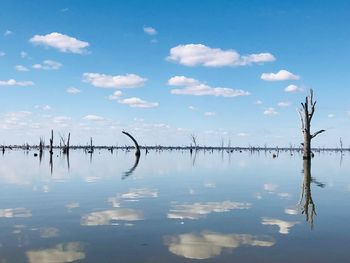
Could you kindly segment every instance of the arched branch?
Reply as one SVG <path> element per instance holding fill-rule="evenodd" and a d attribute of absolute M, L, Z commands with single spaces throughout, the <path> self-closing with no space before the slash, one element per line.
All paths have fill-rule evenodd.
<path fill-rule="evenodd" d="M 135 138 L 127 132 L 123 131 L 121 132 L 126 135 L 134 142 L 136 149 L 135 155 L 138 156 L 140 156 L 140 149 L 138 144 Z"/>

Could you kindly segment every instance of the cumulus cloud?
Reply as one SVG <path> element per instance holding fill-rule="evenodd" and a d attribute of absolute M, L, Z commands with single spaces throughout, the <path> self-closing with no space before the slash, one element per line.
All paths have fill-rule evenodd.
<path fill-rule="evenodd" d="M 301 78 L 299 76 L 292 73 L 286 70 L 280 70 L 279 72 L 275 73 L 264 73 L 261 75 L 261 79 L 267 81 L 276 81 L 293 80 L 297 80 Z"/>
<path fill-rule="evenodd" d="M 240 247 L 241 246 L 246 246 L 269 247 L 273 246 L 275 242 L 273 238 L 266 236 L 255 236 L 247 234 L 225 234 L 206 231 L 199 233 L 189 233 L 171 236 L 165 238 L 165 244 L 167 245 L 170 252 L 176 255 L 191 259 L 208 259 L 221 254 L 224 249 L 231 251 Z"/>
<path fill-rule="evenodd" d="M 295 225 L 299 223 L 299 222 L 284 221 L 282 220 L 270 218 L 264 217 L 262 219 L 262 224 L 265 225 L 275 225 L 279 227 L 279 233 L 284 234 L 288 234 L 291 228 Z"/>
<path fill-rule="evenodd" d="M 87 82 L 96 87 L 105 88 L 131 88 L 142 87 L 148 79 L 144 78 L 143 78 L 135 74 L 118 75 L 112 76 L 114 75 L 110 75 L 95 73 L 84 73 L 83 76 L 83 81 Z"/>
<path fill-rule="evenodd" d="M 228 201 L 224 201 L 222 202 L 206 202 L 208 203 L 179 204 L 173 205 L 167 216 L 171 219 L 193 219 L 191 220 L 198 219 L 204 217 L 208 214 L 215 212 L 228 212 L 232 210 L 239 209 L 249 209 L 252 205 L 248 203 L 243 203 Z"/>
<path fill-rule="evenodd" d="M 0 86 L 22 86 L 20 87 L 33 86 L 34 84 L 34 82 L 30 81 L 17 81 L 14 79 L 8 79 L 10 80 L 4 81 L 0 80 Z"/>
<path fill-rule="evenodd" d="M 119 100 L 122 94 L 123 93 L 119 90 L 116 91 L 111 95 L 107 98 L 110 100 Z"/>
<path fill-rule="evenodd" d="M 59 70 L 57 69 L 61 68 L 62 64 L 56 61 L 50 60 L 45 60 L 41 63 L 43 64 L 35 64 L 31 67 L 35 69 L 52 70 Z"/>
<path fill-rule="evenodd" d="M 143 31 L 147 34 L 153 36 L 157 34 L 158 33 L 155 28 L 151 27 L 143 27 Z"/>
<path fill-rule="evenodd" d="M 22 65 L 17 65 L 16 64 L 15 69 L 20 72 L 26 72 L 30 70 L 26 67 Z"/>
<path fill-rule="evenodd" d="M 142 108 L 152 108 L 160 106 L 158 102 L 149 102 L 136 97 L 130 97 L 132 98 L 128 98 L 120 100 L 119 101 L 120 104 L 125 104 L 131 106 L 129 107 Z"/>
<path fill-rule="evenodd" d="M 207 95 L 214 96 L 230 97 L 245 96 L 250 95 L 250 93 L 246 91 L 238 89 L 227 88 L 219 87 L 212 87 L 197 80 L 192 78 L 188 78 L 183 76 L 174 76 L 168 80 L 168 85 L 173 86 L 184 86 L 180 89 L 172 89 L 170 94 L 181 95 L 186 95 L 203 96 Z"/>
<path fill-rule="evenodd" d="M 70 94 L 77 94 L 81 92 L 81 90 L 77 88 L 73 87 L 69 87 L 71 88 L 66 89 L 66 92 Z"/>
<path fill-rule="evenodd" d="M 264 53 L 245 55 L 241 55 L 236 51 L 231 49 L 227 50 L 223 50 L 219 48 L 213 48 L 206 46 L 202 44 L 189 44 L 185 45 L 179 45 L 170 49 L 170 54 L 167 58 L 167 60 L 176 62 L 183 65 L 188 66 L 199 66 L 212 67 L 235 66 L 243 66 L 251 64 L 258 63 L 270 62 L 275 61 L 275 57 L 269 53 Z"/>
<path fill-rule="evenodd" d="M 284 89 L 285 92 L 290 93 L 302 92 L 303 90 L 303 89 L 293 84 L 289 85 Z"/>
<path fill-rule="evenodd" d="M 82 54 L 87 53 L 87 52 L 86 48 L 90 45 L 88 44 L 90 43 L 82 41 L 70 36 L 55 32 L 45 35 L 36 35 L 32 37 L 29 41 L 34 44 L 37 45 L 42 45 L 48 47 L 52 47 L 57 49 L 61 52 L 68 53 Z"/>
<path fill-rule="evenodd" d="M 289 107 L 291 104 L 291 102 L 285 101 L 281 101 L 283 102 L 279 102 L 277 105 L 280 107 Z"/>
<path fill-rule="evenodd" d="M 92 121 L 98 122 L 100 121 L 104 121 L 105 119 L 105 118 L 100 116 L 94 115 L 85 115 L 87 116 L 83 117 L 83 120 Z"/>
<path fill-rule="evenodd" d="M 280 114 L 272 107 L 268 107 L 270 108 L 265 109 L 263 113 L 265 115 L 267 115 L 272 116 Z"/>

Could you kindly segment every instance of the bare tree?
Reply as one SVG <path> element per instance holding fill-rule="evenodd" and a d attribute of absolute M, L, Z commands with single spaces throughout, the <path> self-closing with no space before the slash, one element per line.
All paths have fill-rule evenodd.
<path fill-rule="evenodd" d="M 311 123 L 315 110 L 316 101 L 313 101 L 313 91 L 311 88 L 310 93 L 310 95 L 305 97 L 305 101 L 306 102 L 302 103 L 301 102 L 302 108 L 298 110 L 300 116 L 301 122 L 301 129 L 304 137 L 303 150 L 303 159 L 310 159 L 311 157 L 311 140 L 317 136 L 319 134 L 325 132 L 325 130 L 320 130 L 316 132 L 313 134 L 311 134 Z"/>
<path fill-rule="evenodd" d="M 191 141 L 196 149 L 197 147 L 197 135 L 193 134 L 190 135 Z"/>

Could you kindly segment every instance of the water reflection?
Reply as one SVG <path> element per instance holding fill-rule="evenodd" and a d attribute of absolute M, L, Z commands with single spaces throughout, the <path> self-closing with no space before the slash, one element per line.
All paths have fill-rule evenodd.
<path fill-rule="evenodd" d="M 210 202 L 204 203 L 182 204 L 174 204 L 168 214 L 167 217 L 171 219 L 193 219 L 191 220 L 202 218 L 211 213 L 216 212 L 216 213 L 223 212 L 227 212 L 236 209 L 249 209 L 252 205 L 248 203 L 241 203 L 229 201 L 225 201 L 223 202 Z"/>
<path fill-rule="evenodd" d="M 300 201 L 300 205 L 302 206 L 302 214 L 305 214 L 306 218 L 306 221 L 310 223 L 311 229 L 313 229 L 314 223 L 314 217 L 316 214 L 316 207 L 312 197 L 311 186 L 311 182 L 315 183 L 318 187 L 324 188 L 325 184 L 319 182 L 311 176 L 311 161 L 310 159 L 308 160 L 304 160 L 303 163 L 303 170 L 304 176 L 302 185 L 302 189 Z"/>
<path fill-rule="evenodd" d="M 265 217 L 263 217 L 262 220 L 262 224 L 265 225 L 275 225 L 279 227 L 279 233 L 282 234 L 288 234 L 291 228 L 300 222 L 294 221 L 286 221 L 278 219 L 271 218 Z"/>
<path fill-rule="evenodd" d="M 31 217 L 32 215 L 31 211 L 29 209 L 23 208 L 9 208 L 5 209 L 0 209 L 0 218 L 8 218 L 25 217 Z"/>
<path fill-rule="evenodd" d="M 247 234 L 225 234 L 207 231 L 204 231 L 200 233 L 191 233 L 169 236 L 165 238 L 165 242 L 170 252 L 176 255 L 191 259 L 207 259 L 221 254 L 224 249 L 231 251 L 243 246 L 270 247 L 274 245 L 275 241 L 272 237 L 266 236 L 255 236 Z"/>
<path fill-rule="evenodd" d="M 63 243 L 59 244 L 53 248 L 40 250 L 36 250 L 26 251 L 26 255 L 30 263 L 39 263 L 56 262 L 58 263 L 71 262 L 84 259 L 85 255 L 82 244 L 78 242 L 70 242 L 68 243 Z"/>
<path fill-rule="evenodd" d="M 133 173 L 137 167 L 139 163 L 140 157 L 141 156 L 136 154 L 135 156 L 135 160 L 134 164 L 130 169 L 125 172 L 124 173 L 122 177 L 123 180 L 127 178 L 128 177 L 133 174 Z"/>
<path fill-rule="evenodd" d="M 118 225 L 118 221 L 135 221 L 142 220 L 144 219 L 143 214 L 141 211 L 132 209 L 120 208 L 121 209 L 105 210 L 106 211 L 93 212 L 82 216 L 81 221 L 81 225 L 86 226 L 111 225 Z"/>

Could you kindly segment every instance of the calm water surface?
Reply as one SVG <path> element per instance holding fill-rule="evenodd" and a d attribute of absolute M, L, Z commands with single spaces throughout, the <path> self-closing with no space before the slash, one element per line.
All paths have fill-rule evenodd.
<path fill-rule="evenodd" d="M 39 158 L 33 156 L 33 152 L 11 151 L 0 157 L 0 262 L 36 262 L 117 262 L 130 263 L 150 262 L 154 263 L 189 262 L 350 262 L 350 156 L 326 153 L 315 156 L 311 164 L 303 161 L 299 154 L 282 153 L 274 160 L 271 153 L 252 154 L 248 153 L 200 152 L 191 156 L 188 152 L 150 152 L 146 157 L 143 153 L 136 167 L 134 154 L 118 150 L 112 154 L 107 151 L 95 151 L 92 158 L 82 151 L 70 151 L 69 166 L 66 157 L 56 152 L 53 157 L 53 170 L 51 175 L 49 163 L 49 153 L 45 153 L 40 164 Z"/>

